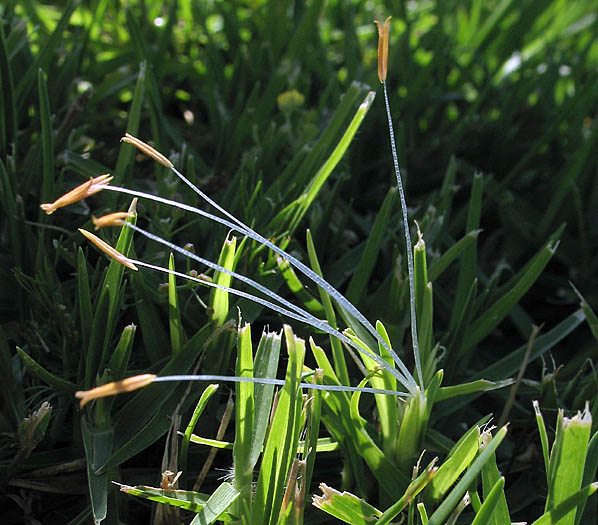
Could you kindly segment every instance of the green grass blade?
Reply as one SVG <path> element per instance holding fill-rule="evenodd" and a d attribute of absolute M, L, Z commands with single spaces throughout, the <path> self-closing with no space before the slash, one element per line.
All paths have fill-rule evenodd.
<path fill-rule="evenodd" d="M 7 42 L 4 33 L 4 27 L 0 27 L 0 113 L 5 116 L 0 123 L 0 158 L 5 159 L 9 152 L 9 145 L 13 143 L 15 154 L 17 150 L 17 111 L 16 107 L 12 69 L 8 56 Z"/>
<path fill-rule="evenodd" d="M 552 348 L 568 335 L 584 321 L 585 317 L 581 309 L 575 312 L 562 321 L 555 327 L 545 334 L 536 338 L 528 360 L 530 363 Z M 475 377 L 484 378 L 491 380 L 500 380 L 505 377 L 513 376 L 519 370 L 527 349 L 527 344 L 521 346 L 503 358 L 500 359 L 480 372 L 475 374 Z"/>
<path fill-rule="evenodd" d="M 512 309 L 535 282 L 554 254 L 558 246 L 558 242 L 549 241 L 539 252 L 534 258 L 532 262 L 514 285 L 470 326 L 465 335 L 464 350 L 472 347 L 483 339 L 507 316 Z"/>
<path fill-rule="evenodd" d="M 218 520 L 225 511 L 233 504 L 240 494 L 231 484 L 225 482 L 220 485 L 210 497 L 200 512 L 195 516 L 190 525 L 208 525 L 213 523 Z"/>
<path fill-rule="evenodd" d="M 302 406 L 300 391 L 298 387 L 305 353 L 304 341 L 295 337 L 289 326 L 285 325 L 285 337 L 289 358 L 285 384 L 279 396 L 266 445 L 264 451 L 254 499 L 254 503 L 251 522 L 255 523 L 274 524 L 278 518 L 287 477 L 291 464 L 296 453 L 300 430 L 299 421 Z"/>
<path fill-rule="evenodd" d="M 171 350 L 172 354 L 176 354 L 181 351 L 184 343 L 184 334 L 181 319 L 181 314 L 178 301 L 178 296 L 176 286 L 176 276 L 171 273 L 168 276 L 168 298 L 169 326 Z M 174 255 L 171 251 L 169 259 L 169 268 L 171 271 L 175 271 Z"/>
<path fill-rule="evenodd" d="M 580 306 L 584 312 L 586 321 L 595 339 L 598 341 L 598 317 L 593 310 L 586 300 L 572 283 L 570 283 L 575 293 L 578 297 L 580 301 Z"/>
<path fill-rule="evenodd" d="M 362 297 L 373 272 L 382 244 L 386 237 L 386 232 L 395 203 L 397 195 L 397 189 L 392 187 L 388 192 L 384 200 L 371 230 L 360 261 L 353 275 L 349 284 L 345 295 L 349 301 L 354 304 L 358 304 Z"/>
<path fill-rule="evenodd" d="M 35 375 L 45 383 L 56 389 L 56 390 L 73 393 L 79 388 L 76 385 L 53 374 L 44 368 L 19 347 L 17 345 L 16 349 L 18 354 L 29 371 Z"/>
<path fill-rule="evenodd" d="M 77 253 L 77 284 L 80 325 L 82 341 L 84 346 L 88 346 L 93 318 L 91 297 L 87 267 L 85 256 L 81 247 L 79 247 Z"/>
<path fill-rule="evenodd" d="M 152 297 L 152 291 L 146 277 L 143 272 L 136 272 L 131 275 L 131 283 L 135 301 L 135 307 L 140 325 L 140 330 L 144 345 L 144 350 L 150 362 L 155 363 L 168 356 L 169 340 L 162 322 L 162 317 L 155 304 L 158 300 L 157 297 Z"/>
<path fill-rule="evenodd" d="M 477 267 L 477 249 L 475 241 L 462 251 L 461 261 L 460 265 L 455 298 L 452 308 L 452 314 L 449 328 L 454 329 L 457 323 L 459 315 L 463 310 L 468 295 L 476 275 Z M 466 225 L 466 234 L 475 231 L 479 230 L 482 203 L 483 187 L 484 178 L 482 174 L 476 173 L 473 178 Z"/>
<path fill-rule="evenodd" d="M 132 496 L 136 496 L 148 500 L 181 508 L 196 513 L 200 511 L 205 505 L 210 496 L 196 492 L 183 490 L 165 489 L 156 488 L 144 485 L 131 486 L 118 484 L 122 492 Z"/>
<path fill-rule="evenodd" d="M 132 135 L 137 136 L 139 132 L 139 128 L 145 93 L 146 77 L 146 73 L 147 63 L 144 61 L 140 63 L 139 72 L 130 107 L 126 131 Z M 127 172 L 132 169 L 135 154 L 135 150 L 122 142 L 119 152 L 115 168 L 113 172 L 114 180 L 114 185 L 124 185 L 128 181 Z M 114 195 L 112 200 L 111 207 L 115 207 L 117 195 Z"/>
<path fill-rule="evenodd" d="M 482 230 L 474 230 L 467 233 L 447 250 L 435 261 L 429 266 L 428 277 L 429 281 L 434 282 L 449 266 L 453 262 L 466 250 L 474 244 Z"/>
<path fill-rule="evenodd" d="M 494 484 L 488 494 L 484 499 L 484 501 L 472 523 L 472 525 L 488 525 L 496 523 L 498 525 L 510 523 L 510 517 L 507 510 L 506 522 L 504 515 L 499 511 L 501 510 L 500 503 L 504 497 L 504 487 L 505 481 L 504 477 L 500 477 Z M 500 516 L 496 515 L 500 513 Z"/>
<path fill-rule="evenodd" d="M 510 516 L 504 491 L 504 477 L 501 477 L 496 461 L 496 456 L 494 453 L 483 468 L 481 475 L 482 479 L 484 503 L 476 515 L 476 521 L 481 514 L 486 512 L 485 508 L 492 509 L 492 517 L 488 513 L 487 522 L 481 517 L 477 523 L 491 525 L 500 525 L 511 522 Z M 487 436 L 484 433 L 483 437 Z"/>
<path fill-rule="evenodd" d="M 349 379 L 347 367 L 341 343 L 336 337 L 329 336 L 331 346 L 335 373 L 338 377 L 341 383 L 346 385 L 349 384 Z M 318 286 L 318 289 L 324 310 L 327 322 L 332 328 L 337 329 L 336 317 L 330 296 L 323 288 Z M 320 264 L 317 255 L 310 230 L 307 230 L 306 236 L 308 255 L 312 269 L 321 277 L 323 276 Z"/>
<path fill-rule="evenodd" d="M 249 456 L 249 461 L 254 469 L 262 449 L 267 429 L 269 425 L 269 421 L 274 393 L 274 385 L 255 384 L 254 389 L 254 405 L 255 407 L 253 437 L 251 441 L 251 450 Z M 274 332 L 266 332 L 260 339 L 254 361 L 254 377 L 259 378 L 272 378 L 276 377 L 280 355 L 280 349 L 282 342 L 281 334 Z"/>
<path fill-rule="evenodd" d="M 85 416 L 81 418 L 81 429 L 87 464 L 88 483 L 94 519 L 96 525 L 100 523 L 106 518 L 108 511 L 108 474 L 97 474 L 97 470 L 111 454 L 114 434 L 113 428 L 100 429 L 96 429 L 88 422 Z"/>
<path fill-rule="evenodd" d="M 346 523 L 353 525 L 367 525 L 372 524 L 373 520 L 382 516 L 382 512 L 371 505 L 364 500 L 348 492 L 341 493 L 321 482 L 319 487 L 323 494 L 322 496 L 316 495 L 313 496 L 313 505 L 323 511 Z"/>
<path fill-rule="evenodd" d="M 507 434 L 507 428 L 503 427 L 497 433 L 484 450 L 478 456 L 471 465 L 467 472 L 462 477 L 454 488 L 438 507 L 429 520 L 428 525 L 440 525 L 445 522 L 449 515 L 461 500 L 468 489 L 472 484 L 486 463 Z"/>
<path fill-rule="evenodd" d="M 251 461 L 251 442 L 256 423 L 254 419 L 255 415 L 255 399 L 254 395 L 255 385 L 250 382 L 238 382 L 235 386 L 237 396 L 236 400 L 235 421 L 235 439 L 233 453 L 234 475 L 234 486 L 240 491 L 247 490 L 251 485 L 254 465 Z M 241 377 L 253 378 L 253 355 L 250 326 L 247 322 L 244 326 L 238 328 L 237 347 L 236 376 Z M 267 336 L 264 332 L 262 339 Z M 265 423 L 261 420 L 260 424 Z"/>
<path fill-rule="evenodd" d="M 54 182 L 54 148 L 52 132 L 51 113 L 47 87 L 47 82 L 45 73 L 40 69 L 38 72 L 38 84 L 39 112 L 41 131 L 42 156 L 41 160 L 42 178 L 42 185 L 40 197 L 42 202 L 51 202 L 55 199 Z M 40 219 L 46 215 L 41 209 L 39 213 Z"/>
<path fill-rule="evenodd" d="M 551 451 L 547 474 L 548 494 L 545 511 L 553 511 L 563 502 L 580 490 L 583 476 L 583 470 L 579 465 L 585 465 L 588 446 L 592 423 L 592 418 L 588 408 L 583 413 L 579 413 L 572 418 L 565 418 L 562 410 L 558 412 L 555 441 Z M 574 525 L 576 510 L 572 510 L 560 519 L 561 525 Z"/>
<path fill-rule="evenodd" d="M 317 299 L 315 299 L 303 285 L 290 263 L 280 257 L 277 257 L 277 262 L 278 268 L 289 289 L 297 298 L 305 309 L 313 315 L 320 318 L 324 313 L 324 308 Z"/>
<path fill-rule="evenodd" d="M 457 443 L 449 453 L 447 457 L 426 489 L 425 494 L 427 498 L 437 501 L 441 499 L 461 475 L 470 465 L 478 453 L 480 441 L 480 429 L 476 424 L 459 439 Z"/>
<path fill-rule="evenodd" d="M 570 496 L 554 508 L 544 514 L 538 519 L 533 522 L 532 525 L 560 525 L 561 523 L 565 523 L 564 518 L 574 512 L 576 508 L 583 504 L 586 500 L 598 490 L 598 482 L 594 482 L 584 487 L 571 496 Z"/>
<path fill-rule="evenodd" d="M 184 472 L 186 472 L 186 468 L 188 461 L 188 455 L 189 443 L 197 422 L 204 411 L 210 398 L 215 394 L 218 389 L 218 385 L 212 384 L 206 387 L 197 403 L 193 413 L 183 435 L 181 442 L 179 458 L 180 469 Z"/>
<path fill-rule="evenodd" d="M 111 372 L 111 377 L 115 380 L 122 380 L 125 376 L 131 355 L 136 329 L 135 324 L 129 324 L 123 330 L 120 339 L 110 358 L 108 366 Z"/>
<path fill-rule="evenodd" d="M 212 318 L 218 326 L 222 325 L 225 321 L 229 313 L 229 293 L 221 289 L 213 289 L 211 293 L 211 306 L 213 310 Z M 235 268 L 236 240 L 235 236 L 226 239 L 219 256 L 218 263 L 221 266 L 232 272 Z M 232 277 L 230 274 L 222 272 L 216 272 L 214 280 L 219 286 L 231 287 Z"/>
<path fill-rule="evenodd" d="M 590 440 L 586 457 L 586 462 L 584 468 L 584 472 L 582 486 L 585 486 L 589 484 L 595 479 L 598 466 L 598 432 L 595 432 Z M 592 510 L 592 508 L 588 508 L 584 514 L 584 510 L 587 502 L 586 500 L 577 507 L 575 522 L 576 525 L 580 524 L 582 519 L 589 519 L 591 516 L 596 515 Z M 594 511 L 596 508 L 596 502 L 594 497 L 592 501 Z"/>

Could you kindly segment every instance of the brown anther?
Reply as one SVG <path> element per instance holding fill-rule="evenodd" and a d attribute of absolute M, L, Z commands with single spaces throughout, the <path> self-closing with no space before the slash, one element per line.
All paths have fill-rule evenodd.
<path fill-rule="evenodd" d="M 110 226 L 122 226 L 124 223 L 124 219 L 131 218 L 135 217 L 135 214 L 128 212 L 114 212 L 97 218 L 94 216 L 92 216 L 92 221 L 94 225 L 96 231 L 103 227 Z"/>
<path fill-rule="evenodd" d="M 166 167 L 170 168 L 174 167 L 173 166 L 172 162 L 165 156 L 159 152 L 154 148 L 146 143 L 128 133 L 126 133 L 124 137 L 121 138 L 121 142 L 125 142 L 133 145 L 147 155 Z"/>
<path fill-rule="evenodd" d="M 120 393 L 129 392 L 149 385 L 157 376 L 154 374 L 142 374 L 121 380 L 108 383 L 86 391 L 77 391 L 74 396 L 80 400 L 80 407 L 95 399 L 115 395 Z"/>
<path fill-rule="evenodd" d="M 72 204 L 88 197 L 100 191 L 112 180 L 112 176 L 108 174 L 104 174 L 94 178 L 90 178 L 89 180 L 66 193 L 52 203 L 41 204 L 40 207 L 43 210 L 49 215 L 53 213 L 59 208 Z"/>
<path fill-rule="evenodd" d="M 137 271 L 138 269 L 131 260 L 126 257 L 104 241 L 92 233 L 86 230 L 79 228 L 79 230 L 82 234 L 102 251 L 121 264 L 133 270 Z"/>
<path fill-rule="evenodd" d="M 385 82 L 387 75 L 388 56 L 389 34 L 389 26 L 391 17 L 388 17 L 385 21 L 383 25 L 379 21 L 375 21 L 376 26 L 377 25 L 379 37 L 377 54 L 378 62 L 378 76 L 381 83 Z"/>

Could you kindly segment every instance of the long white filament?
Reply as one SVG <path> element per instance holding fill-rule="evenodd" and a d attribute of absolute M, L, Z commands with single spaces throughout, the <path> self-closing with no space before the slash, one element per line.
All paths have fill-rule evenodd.
<path fill-rule="evenodd" d="M 411 327 L 412 340 L 415 364 L 418 381 L 423 390 L 424 387 L 423 376 L 418 340 L 415 297 L 414 269 L 413 252 L 411 238 L 409 228 L 407 208 L 397 154 L 395 140 L 394 132 L 387 92 L 386 81 L 382 82 L 388 122 L 394 168 L 398 186 L 400 197 L 403 218 L 407 257 L 408 266 L 410 297 L 410 305 Z"/>

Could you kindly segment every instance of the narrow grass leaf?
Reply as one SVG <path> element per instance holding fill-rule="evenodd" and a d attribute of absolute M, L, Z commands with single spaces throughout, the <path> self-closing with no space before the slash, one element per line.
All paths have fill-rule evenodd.
<path fill-rule="evenodd" d="M 133 346 L 133 343 L 136 331 L 136 325 L 130 324 L 123 329 L 121 336 L 110 358 L 108 366 L 113 380 L 120 380 L 124 378 L 127 370 Z"/>
<path fill-rule="evenodd" d="M 534 345 L 530 354 L 528 362 L 532 362 L 540 356 L 551 349 L 568 335 L 583 322 L 585 318 L 583 310 L 579 309 L 562 321 L 555 327 L 545 334 L 536 338 Z M 519 370 L 527 349 L 527 342 L 506 356 L 500 359 L 480 372 L 476 372 L 475 377 L 483 378 L 500 381 L 502 378 L 515 375 Z"/>
<path fill-rule="evenodd" d="M 264 451 L 255 495 L 251 523 L 275 523 L 278 517 L 289 470 L 297 449 L 300 429 L 298 424 L 301 413 L 301 399 L 299 385 L 305 350 L 303 339 L 296 338 L 289 326 L 285 325 L 285 338 L 289 359 L 286 376 L 285 385 L 281 391 L 276 404 L 276 409 Z"/>
<path fill-rule="evenodd" d="M 504 491 L 504 485 L 505 479 L 500 475 L 496 459 L 496 454 L 493 453 L 482 469 L 481 475 L 482 481 L 484 502 L 481 509 L 476 513 L 476 519 L 488 509 L 493 509 L 491 516 L 488 513 L 486 521 L 480 517 L 478 523 L 488 525 L 502 525 L 510 522 L 510 515 Z M 482 441 L 489 437 L 488 433 L 482 433 Z M 489 501 L 493 503 L 486 503 Z"/>
<path fill-rule="evenodd" d="M 346 385 L 349 384 L 349 379 L 347 367 L 341 343 L 337 337 L 329 336 L 332 352 L 335 373 L 341 383 Z M 330 296 L 322 287 L 317 286 L 324 310 L 327 322 L 332 328 L 337 329 L 336 317 Z M 306 231 L 306 238 L 309 261 L 312 268 L 318 275 L 323 276 L 315 248 L 310 230 Z"/>
<path fill-rule="evenodd" d="M 139 71 L 130 107 L 128 113 L 127 132 L 135 136 L 138 134 L 145 92 L 146 76 L 146 71 L 147 65 L 145 61 L 142 61 L 139 66 Z M 125 144 L 121 144 L 120 149 L 113 174 L 115 184 L 124 185 L 127 181 L 127 171 L 131 169 L 136 152 Z M 116 195 L 110 204 L 111 209 L 116 207 Z"/>
<path fill-rule="evenodd" d="M 317 495 L 313 495 L 313 505 L 323 511 L 346 523 L 353 525 L 368 525 L 374 522 L 373 520 L 382 516 L 382 512 L 371 505 L 364 500 L 348 492 L 339 492 L 323 483 L 320 483 L 320 489 L 323 493 L 323 496 Z"/>
<path fill-rule="evenodd" d="M 221 518 L 222 514 L 226 512 L 240 495 L 240 492 L 235 489 L 230 483 L 225 482 L 219 486 L 206 502 L 204 506 L 191 522 L 190 525 L 209 525 Z"/>
<path fill-rule="evenodd" d="M 180 447 L 179 460 L 180 467 L 183 472 L 186 472 L 186 468 L 188 461 L 188 455 L 189 443 L 194 430 L 199 418 L 204 411 L 210 398 L 215 394 L 218 389 L 218 385 L 212 384 L 205 388 L 196 405 L 182 438 Z"/>
<path fill-rule="evenodd" d="M 53 135 L 50 105 L 47 88 L 47 82 L 45 73 L 40 69 L 37 76 L 38 84 L 39 112 L 41 135 L 42 154 L 41 158 L 42 180 L 42 186 L 40 196 L 42 202 L 50 202 L 54 193 L 54 160 L 55 156 L 54 152 Z M 40 219 L 44 214 L 40 210 Z"/>
<path fill-rule="evenodd" d="M 508 292 L 507 292 L 491 306 L 477 319 L 472 324 L 466 331 L 464 345 L 465 349 L 471 348 L 484 338 L 507 316 L 512 309 L 535 282 L 556 251 L 558 244 L 551 241 L 546 244 L 534 258 L 533 263 L 529 265 L 526 271 Z"/>
<path fill-rule="evenodd" d="M 396 202 L 397 192 L 397 188 L 391 187 L 387 194 L 377 215 L 368 238 L 360 261 L 350 281 L 345 295 L 349 301 L 355 304 L 359 303 L 366 289 L 367 284 L 370 280 L 380 251 L 383 243 L 385 239 L 389 221 Z"/>
<path fill-rule="evenodd" d="M 507 427 L 503 427 L 496 434 L 485 449 L 481 452 L 471 465 L 467 472 L 463 476 L 451 492 L 444 499 L 428 521 L 428 525 L 439 525 L 445 522 L 445 521 L 453 510 L 459 503 L 480 472 L 484 465 L 489 459 L 506 435 L 507 431 Z"/>
<path fill-rule="evenodd" d="M 460 239 L 456 242 L 448 249 L 436 260 L 429 266 L 428 275 L 429 281 L 434 282 L 450 265 L 453 262 L 466 250 L 475 243 L 482 230 L 474 230 L 467 233 Z"/>
<path fill-rule="evenodd" d="M 255 384 L 250 382 L 238 382 L 235 386 L 236 393 L 235 424 L 235 440 L 233 452 L 234 476 L 234 486 L 240 491 L 247 491 L 251 485 L 254 464 L 250 460 L 251 451 L 251 442 L 255 427 L 255 399 L 254 394 Z M 251 326 L 247 323 L 243 326 L 239 326 L 237 344 L 236 377 L 252 378 L 254 373 L 253 366 L 254 361 L 251 337 Z M 266 336 L 265 332 L 262 336 L 262 341 Z M 263 425 L 264 421 L 259 422 Z"/>
<path fill-rule="evenodd" d="M 437 501 L 441 499 L 461 475 L 470 465 L 478 453 L 480 441 L 480 428 L 476 425 L 462 436 L 452 449 L 427 488 L 425 493 L 426 497 L 432 500 Z"/>
<path fill-rule="evenodd" d="M 315 299 L 303 285 L 293 268 L 287 261 L 277 256 L 277 262 L 278 268 L 290 291 L 296 296 L 298 300 L 308 312 L 315 316 L 320 317 L 324 314 L 324 308 L 317 299 Z"/>
<path fill-rule="evenodd" d="M 0 113 L 5 116 L 0 123 L 0 158 L 5 159 L 9 152 L 9 145 L 13 144 L 13 150 L 16 155 L 17 149 L 17 112 L 15 98 L 12 68 L 8 56 L 7 42 L 4 33 L 4 25 L 0 30 Z"/>
<path fill-rule="evenodd" d="M 211 293 L 211 305 L 213 312 L 211 317 L 215 322 L 217 326 L 223 325 L 229 313 L 229 296 L 228 292 L 222 289 L 218 289 L 214 288 Z M 233 272 L 235 268 L 236 252 L 236 237 L 226 238 L 220 253 L 218 261 L 218 265 L 224 268 L 230 272 Z M 217 272 L 214 277 L 214 281 L 220 286 L 228 288 L 231 286 L 232 278 L 231 273 Z"/>
<path fill-rule="evenodd" d="M 559 525 L 566 522 L 562 520 L 576 510 L 575 509 L 581 505 L 592 495 L 598 490 L 598 482 L 587 485 L 563 501 L 554 508 L 544 513 L 541 517 L 534 521 L 531 525 Z"/>
<path fill-rule="evenodd" d="M 455 297 L 452 308 L 452 314 L 450 322 L 450 328 L 453 329 L 456 327 L 459 315 L 464 309 L 465 303 L 476 275 L 477 263 L 477 246 L 475 242 L 463 249 L 461 259 Z M 476 173 L 473 178 L 466 225 L 466 234 L 479 230 L 482 203 L 483 187 L 484 178 L 482 174 Z"/>
<path fill-rule="evenodd" d="M 570 284 L 578 297 L 580 301 L 580 306 L 584 312 L 586 320 L 591 331 L 597 342 L 598 340 L 598 317 L 585 299 L 577 289 L 571 282 Z"/>
<path fill-rule="evenodd" d="M 148 500 L 181 508 L 196 513 L 201 510 L 209 499 L 209 495 L 199 493 L 192 491 L 169 489 L 162 489 L 144 485 L 131 486 L 120 484 L 116 484 L 120 487 L 120 491 L 129 495 L 139 497 Z"/>
<path fill-rule="evenodd" d="M 548 495 L 545 510 L 552 511 L 567 499 L 575 494 L 581 487 L 583 472 L 579 465 L 585 465 L 588 445 L 592 423 L 592 417 L 587 406 L 583 413 L 579 412 L 572 418 L 565 417 L 562 409 L 558 411 L 555 440 L 551 451 L 547 474 Z M 573 525 L 575 518 L 575 511 L 574 509 L 561 518 L 562 525 Z"/>
<path fill-rule="evenodd" d="M 29 371 L 39 378 L 40 380 L 59 391 L 74 393 L 78 389 L 77 385 L 59 377 L 45 369 L 24 351 L 24 350 L 17 346 L 16 349 L 18 354 Z"/>
<path fill-rule="evenodd" d="M 589 484 L 595 479 L 598 466 L 598 432 L 595 432 L 590 440 L 586 457 L 586 462 L 584 468 L 582 486 L 585 486 Z M 584 520 L 596 515 L 593 511 L 597 507 L 595 499 L 593 497 L 591 507 L 585 508 L 587 501 L 585 501 L 578 506 L 576 511 L 575 524 L 578 525 Z"/>
<path fill-rule="evenodd" d="M 176 285 L 176 278 L 174 274 L 170 273 L 168 275 L 168 298 L 169 326 L 171 350 L 172 354 L 176 354 L 181 351 L 184 343 L 184 336 L 181 318 L 181 313 L 179 307 L 178 297 Z M 170 252 L 169 261 L 169 269 L 174 272 L 175 270 L 174 255 Z"/>
<path fill-rule="evenodd" d="M 82 249 L 80 246 L 77 251 L 77 287 L 80 325 L 82 341 L 84 346 L 88 345 L 91 331 L 92 321 L 92 306 L 91 297 L 87 267 L 87 263 Z"/>
<path fill-rule="evenodd" d="M 501 511 L 501 502 L 504 498 L 504 487 L 505 481 L 504 477 L 500 477 L 494 484 L 485 499 L 472 522 L 472 525 L 489 525 L 494 524 L 501 525 L 506 523 L 510 523 L 510 517 L 507 510 L 506 522 L 502 512 Z"/>
<path fill-rule="evenodd" d="M 81 417 L 81 429 L 87 464 L 88 483 L 94 519 L 96 525 L 100 523 L 106 518 L 108 510 L 108 474 L 98 474 L 97 470 L 107 459 L 111 455 L 114 433 L 114 429 L 110 427 L 102 429 L 95 428 L 88 421 L 86 416 Z"/>

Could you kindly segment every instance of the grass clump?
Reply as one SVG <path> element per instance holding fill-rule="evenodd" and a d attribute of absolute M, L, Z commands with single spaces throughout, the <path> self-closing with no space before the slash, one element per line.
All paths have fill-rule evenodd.
<path fill-rule="evenodd" d="M 401 194 L 401 212 L 389 168 L 396 159 L 380 136 L 387 116 L 369 86 L 376 84 L 375 26 L 370 22 L 384 11 L 375 3 L 313 2 L 306 5 L 285 0 L 257 6 L 233 3 L 189 5 L 147 3 L 118 10 L 105 2 L 85 6 L 72 2 L 60 10 L 34 2 L 3 5 L 0 59 L 2 119 L 0 137 L 2 317 L 0 340 L 8 437 L 2 451 L 2 480 L 13 502 L 3 518 L 10 520 L 29 512 L 46 522 L 147 521 L 147 508 L 117 494 L 110 481 L 122 483 L 124 491 L 155 502 L 156 521 L 312 522 L 327 516 L 309 504 L 317 482 L 325 484 L 315 504 L 331 516 L 353 523 L 374 519 L 383 524 L 404 515 L 410 523 L 498 523 L 526 519 L 580 522 L 595 511 L 595 414 L 596 384 L 590 367 L 596 342 L 593 284 L 596 183 L 591 171 L 595 128 L 595 9 L 586 2 L 532 2 L 407 4 L 380 28 L 390 46 L 384 94 L 396 117 L 398 146 L 411 210 Z M 135 273 L 85 247 L 75 229 L 93 227 L 91 212 L 119 228 L 98 233 L 123 258 L 141 270 Z M 129 395 L 97 399 L 79 411 L 73 394 L 140 375 L 151 374 L 152 384 Z M 86 466 L 72 472 L 72 495 L 49 496 L 56 467 L 85 456 Z M 80 199 L 49 217 L 38 208 L 81 184 Z M 124 130 L 153 144 L 154 164 L 118 140 Z M 558 422 L 554 440 L 532 408 L 532 398 Z M 114 178 L 104 192 L 92 194 L 93 181 L 107 172 Z M 222 378 L 235 380 L 234 411 L 229 406 Z M 488 421 L 492 412 L 511 424 L 494 432 Z M 403 249 L 403 233 L 418 235 L 414 248 Z M 225 204 L 213 214 L 198 198 Z M 189 379 L 219 382 L 220 386 L 196 387 Z M 217 468 L 231 468 L 231 479 L 218 480 Z M 571 445 L 580 456 L 561 464 Z M 102 218 L 118 209 L 127 215 Z"/>

